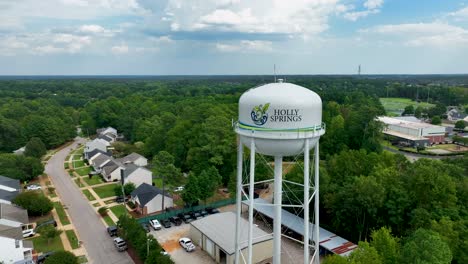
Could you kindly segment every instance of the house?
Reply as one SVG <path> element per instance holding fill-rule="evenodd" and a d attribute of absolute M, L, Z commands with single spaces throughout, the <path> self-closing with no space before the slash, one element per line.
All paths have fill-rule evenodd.
<path fill-rule="evenodd" d="M 236 216 L 234 212 L 223 212 L 225 213 L 213 214 L 190 223 L 190 231 L 189 235 L 193 242 L 199 246 L 205 251 L 218 263 L 234 263 L 235 255 L 235 228 L 229 228 L 236 226 Z M 273 254 L 273 235 L 267 233 L 256 226 L 253 226 L 253 256 L 252 263 L 259 263 L 265 260 L 272 258 Z M 247 256 L 248 237 L 249 223 L 243 218 L 241 218 L 240 247 L 244 256 Z M 242 259 L 238 263 L 245 263 Z"/>
<path fill-rule="evenodd" d="M 96 131 L 98 135 L 106 135 L 115 139 L 118 137 L 118 134 L 116 129 L 112 127 L 109 127 L 105 128 L 101 128 Z"/>
<path fill-rule="evenodd" d="M 11 203 L 11 202 L 19 193 L 21 189 L 21 188 L 19 180 L 8 178 L 10 177 L 1 176 L 0 174 L 0 203 L 12 204 Z"/>
<path fill-rule="evenodd" d="M 90 160 L 94 157 L 99 154 L 105 154 L 109 156 L 111 156 L 111 153 L 109 152 L 104 152 L 98 149 L 95 149 L 89 152 L 84 152 L 84 159 L 88 160 L 90 163 Z"/>
<path fill-rule="evenodd" d="M 108 162 L 102 167 L 101 172 L 102 175 L 104 179 L 105 180 L 109 182 L 110 181 L 117 181 L 121 179 L 121 170 L 125 168 L 119 163 L 113 160 L 111 160 Z"/>
<path fill-rule="evenodd" d="M 25 148 L 27 147 L 24 146 L 18 149 L 13 151 L 13 154 L 18 155 L 23 155 L 25 151 Z"/>
<path fill-rule="evenodd" d="M 122 158 L 116 160 L 124 164 L 130 164 L 128 163 L 134 164 L 138 166 L 147 166 L 148 164 L 148 160 L 143 156 L 137 153 L 132 153 Z"/>
<path fill-rule="evenodd" d="M 14 205 L 6 204 L 0 204 L 0 225 L 4 225 L 12 227 L 20 227 L 26 224 L 28 224 L 28 216 L 27 211 L 20 207 Z"/>
<path fill-rule="evenodd" d="M 450 106 L 446 108 L 448 109 L 447 113 L 446 111 L 447 119 L 451 121 L 455 121 L 462 120 L 468 116 L 461 110 L 458 107 L 454 106 Z"/>
<path fill-rule="evenodd" d="M 146 183 L 144 183 L 137 187 L 131 194 L 131 200 L 136 206 L 136 211 L 141 214 L 145 215 L 161 211 L 167 208 L 173 207 L 173 200 L 170 195 L 155 187 Z M 164 197 L 164 209 L 162 203 L 163 195 Z"/>
<path fill-rule="evenodd" d="M 105 140 L 97 138 L 98 139 L 95 139 L 86 143 L 85 146 L 84 152 L 89 152 L 96 149 L 103 151 L 103 152 L 107 152 L 108 148 L 110 145 L 110 143 Z"/>
<path fill-rule="evenodd" d="M 143 167 L 138 166 L 134 164 L 127 164 L 124 169 L 123 172 L 124 184 L 127 183 L 134 183 L 136 187 L 138 187 L 145 182 L 148 186 L 152 184 L 152 172 L 149 170 Z"/>
<path fill-rule="evenodd" d="M 113 143 L 115 140 L 114 136 L 113 138 L 111 134 L 107 135 L 101 134 L 96 138 L 104 140 L 110 143 Z"/>
<path fill-rule="evenodd" d="M 21 227 L 14 227 L 6 225 L 0 224 L 0 263 L 12 264 L 18 261 L 25 260 L 31 260 L 33 255 L 33 246 L 32 241 L 23 240 L 22 231 Z"/>
<path fill-rule="evenodd" d="M 105 154 L 100 154 L 98 155 L 90 161 L 90 163 L 97 172 L 100 172 L 105 165 L 112 160 L 112 157 L 109 156 Z"/>

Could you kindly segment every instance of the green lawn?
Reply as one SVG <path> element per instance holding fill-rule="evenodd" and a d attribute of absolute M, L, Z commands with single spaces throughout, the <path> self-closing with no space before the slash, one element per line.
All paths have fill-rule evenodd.
<path fill-rule="evenodd" d="M 82 155 L 84 152 L 84 148 L 81 148 L 77 150 L 73 153 L 75 154 L 79 154 Z"/>
<path fill-rule="evenodd" d="M 78 161 L 73 161 L 72 164 L 73 164 L 73 168 L 76 168 L 85 166 L 85 164 L 83 160 L 76 160 Z"/>
<path fill-rule="evenodd" d="M 114 215 L 118 218 L 122 215 L 126 213 L 127 211 L 124 205 L 116 205 L 118 206 L 114 206 L 109 209 L 114 213 Z"/>
<path fill-rule="evenodd" d="M 55 237 L 55 238 L 49 241 L 39 236 L 33 237 L 35 238 L 30 239 L 33 243 L 35 251 L 40 252 L 58 251 L 64 249 L 61 241 L 60 236 Z"/>
<path fill-rule="evenodd" d="M 76 249 L 80 247 L 79 245 L 79 241 L 74 231 L 75 230 L 66 230 L 65 232 L 68 239 L 72 248 L 72 249 Z"/>
<path fill-rule="evenodd" d="M 69 164 L 70 163 L 66 162 L 64 164 L 64 169 L 69 169 Z"/>
<path fill-rule="evenodd" d="M 71 178 L 72 176 L 72 178 L 76 176 L 73 174 L 73 170 L 69 170 L 68 172 Z"/>
<path fill-rule="evenodd" d="M 99 207 L 100 205 L 100 203 L 98 202 L 96 203 L 94 203 L 93 206 L 95 207 Z"/>
<path fill-rule="evenodd" d="M 107 215 L 103 217 L 104 220 L 108 226 L 112 226 L 115 225 L 114 221 L 110 218 L 111 217 Z"/>
<path fill-rule="evenodd" d="M 97 194 L 100 198 L 105 198 L 115 196 L 114 187 L 115 189 L 116 184 L 108 184 L 110 185 L 106 185 L 98 187 L 93 188 L 93 189 Z"/>
<path fill-rule="evenodd" d="M 84 187 L 84 185 L 81 180 L 82 179 L 78 178 L 74 180 L 77 186 L 81 188 L 82 187 Z"/>
<path fill-rule="evenodd" d="M 86 176 L 90 173 L 92 169 L 89 167 L 82 167 L 84 168 L 80 168 L 75 170 L 77 174 L 78 173 L 81 176 Z"/>
<path fill-rule="evenodd" d="M 77 161 L 80 160 L 81 156 L 82 155 L 73 155 L 73 159 L 72 157 L 73 161 Z"/>
<path fill-rule="evenodd" d="M 409 105 L 413 105 L 414 107 L 415 108 L 419 106 L 423 108 L 429 108 L 435 106 L 434 104 L 430 104 L 423 102 L 419 103 L 410 99 L 404 98 L 380 98 L 380 101 L 383 106 L 388 114 L 392 113 L 393 114 L 400 115 L 403 111 L 405 107 Z"/>
<path fill-rule="evenodd" d="M 84 263 L 88 263 L 88 261 L 86 257 L 87 256 L 81 255 L 83 256 L 78 256 L 78 263 L 81 263 L 79 264 Z"/>
<path fill-rule="evenodd" d="M 82 180 L 83 180 L 89 185 L 94 185 L 99 184 L 104 182 L 101 177 L 102 176 L 97 175 L 93 175 L 91 179 L 88 177 L 83 177 Z"/>
<path fill-rule="evenodd" d="M 156 187 L 161 188 L 162 188 L 162 179 L 160 178 L 153 178 L 152 182 L 153 182 Z"/>
<path fill-rule="evenodd" d="M 90 193 L 90 191 L 85 189 L 84 191 L 83 189 L 83 194 L 86 196 L 89 201 L 93 201 L 97 199 Z"/>
<path fill-rule="evenodd" d="M 54 208 L 55 208 L 58 215 L 61 223 L 63 224 L 61 225 L 66 225 L 70 224 L 70 222 L 61 203 L 59 202 L 54 202 Z"/>

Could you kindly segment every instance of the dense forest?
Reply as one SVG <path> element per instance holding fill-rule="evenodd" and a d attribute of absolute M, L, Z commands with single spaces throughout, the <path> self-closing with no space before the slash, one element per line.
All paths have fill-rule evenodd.
<path fill-rule="evenodd" d="M 468 105 L 468 88 L 463 86 L 456 77 L 454 82 L 448 77 L 421 78 L 390 76 L 286 76 L 287 81 L 309 88 L 321 96 L 323 103 L 323 118 L 328 130 L 321 140 L 321 197 L 321 223 L 342 236 L 356 242 L 366 241 L 352 259 L 353 263 L 399 263 L 400 255 L 412 260 L 418 256 L 408 256 L 420 237 L 430 237 L 436 240 L 431 246 L 448 249 L 439 258 L 457 263 L 468 263 L 468 231 L 467 227 L 468 181 L 468 158 L 437 161 L 423 159 L 411 164 L 402 156 L 381 151 L 381 124 L 375 121 L 375 116 L 386 114 L 379 97 L 402 97 L 437 104 L 427 114 L 431 116 L 442 115 L 448 105 Z M 231 124 L 237 119 L 237 103 L 240 95 L 248 89 L 271 80 L 270 76 L 219 76 L 219 77 L 130 78 L 108 79 L 0 80 L 0 152 L 9 153 L 34 139 L 40 139 L 48 149 L 61 145 L 76 136 L 76 126 L 80 125 L 84 136 L 92 136 L 98 127 L 113 126 L 124 135 L 128 144 L 116 146 L 116 151 L 137 151 L 153 161 L 155 175 L 166 174 L 169 185 L 187 182 L 186 174 L 191 181 L 197 178 L 206 183 L 215 182 L 223 186 L 232 186 L 236 162 L 236 137 Z M 397 248 L 391 257 L 376 243 L 383 237 Z M 1 154 L 0 164 L 24 164 L 24 160 L 13 160 L 12 154 Z M 261 165 L 257 177 L 272 177 L 267 167 L 268 157 Z M 299 165 L 286 176 L 290 180 L 300 180 Z M 340 259 L 331 258 L 329 263 L 342 263 Z M 373 262 L 365 261 L 367 256 Z"/>

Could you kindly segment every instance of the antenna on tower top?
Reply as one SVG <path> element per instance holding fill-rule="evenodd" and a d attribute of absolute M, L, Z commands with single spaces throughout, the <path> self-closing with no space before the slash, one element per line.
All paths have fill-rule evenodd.
<path fill-rule="evenodd" d="M 276 83 L 277 82 L 276 75 L 276 64 L 274 64 L 274 82 Z"/>
<path fill-rule="evenodd" d="M 358 76 L 362 75 L 361 74 L 361 66 L 359 63 L 358 70 Z"/>

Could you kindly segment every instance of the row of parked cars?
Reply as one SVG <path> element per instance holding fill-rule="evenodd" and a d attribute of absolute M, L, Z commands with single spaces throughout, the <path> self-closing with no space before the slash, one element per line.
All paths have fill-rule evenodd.
<path fill-rule="evenodd" d="M 145 223 L 141 224 L 146 231 L 146 232 L 150 232 L 150 226 L 155 230 L 159 230 L 163 227 L 165 228 L 169 228 L 173 225 L 178 226 L 184 223 L 188 224 L 192 221 L 199 219 L 208 215 L 209 214 L 214 214 L 219 213 L 218 209 L 209 207 L 204 210 L 201 210 L 184 213 L 180 213 L 176 216 L 170 217 L 170 218 L 159 221 L 155 219 L 149 221 L 149 225 Z"/>

